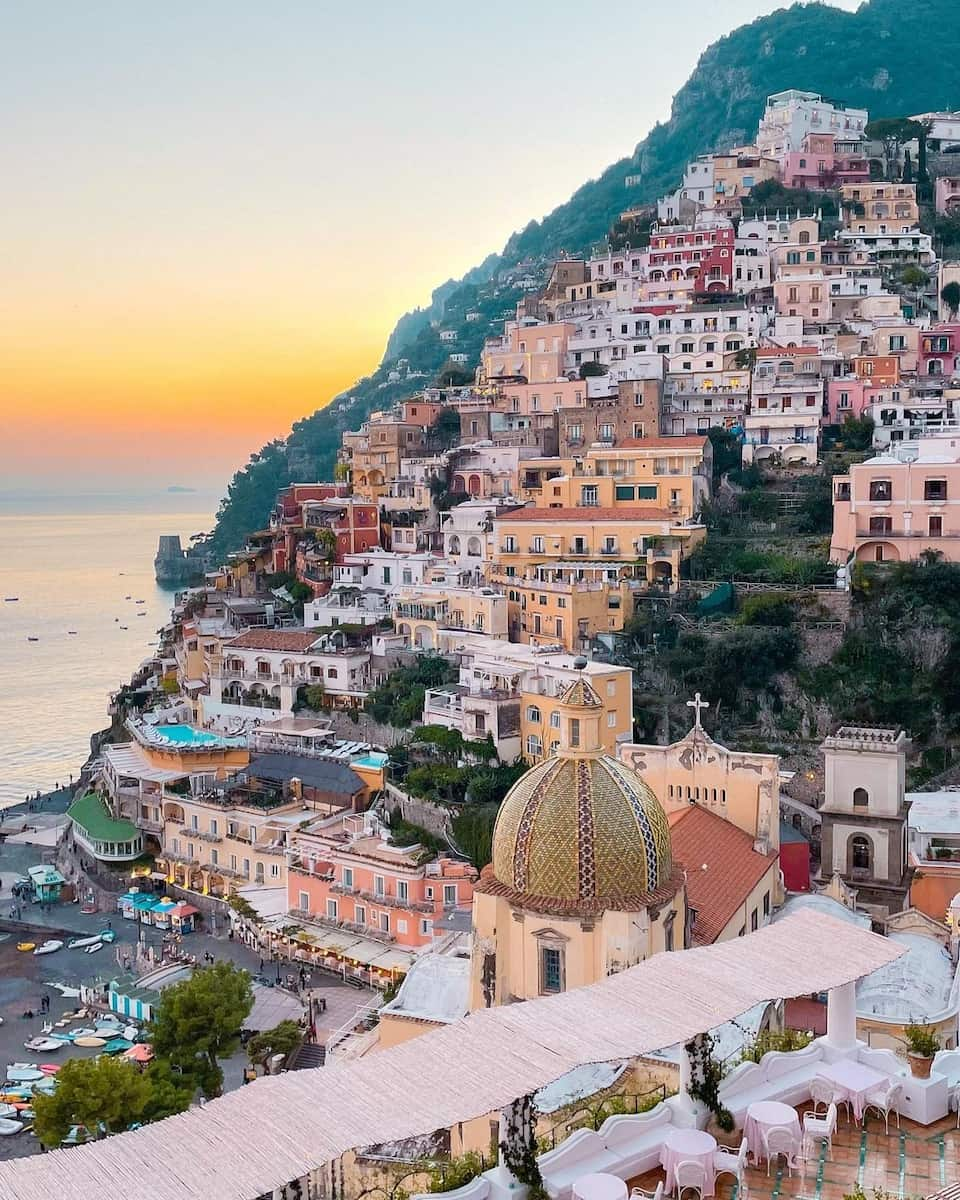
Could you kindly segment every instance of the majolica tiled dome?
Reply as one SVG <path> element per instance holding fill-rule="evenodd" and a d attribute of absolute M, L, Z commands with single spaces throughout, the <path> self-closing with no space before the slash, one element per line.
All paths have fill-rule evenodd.
<path fill-rule="evenodd" d="M 493 837 L 493 872 L 496 880 L 514 893 L 575 904 L 618 900 L 647 895 L 669 883 L 673 873 L 669 827 L 665 814 L 653 792 L 633 770 L 604 754 L 577 755 L 569 750 L 532 767 L 510 790 L 500 809 Z"/>

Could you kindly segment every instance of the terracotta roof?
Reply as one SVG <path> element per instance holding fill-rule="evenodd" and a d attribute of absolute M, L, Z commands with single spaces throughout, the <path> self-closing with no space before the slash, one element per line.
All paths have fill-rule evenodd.
<path fill-rule="evenodd" d="M 289 630 L 250 629 L 224 644 L 226 648 L 289 652 L 304 652 L 310 649 L 318 639 L 318 635 L 315 631 Z"/>
<path fill-rule="evenodd" d="M 613 451 L 625 448 L 642 448 L 646 447 L 657 448 L 702 448 L 705 442 L 709 440 L 705 435 L 679 435 L 671 437 L 626 438 L 619 441 Z"/>
<path fill-rule="evenodd" d="M 579 521 L 583 522 L 612 521 L 623 522 L 660 520 L 678 523 L 677 518 L 667 510 L 642 507 L 585 507 L 555 508 L 529 507 L 520 509 L 494 518 L 496 523 L 522 521 Z"/>
<path fill-rule="evenodd" d="M 692 931 L 694 944 L 705 945 L 715 942 L 731 919 L 766 873 L 777 865 L 777 854 L 763 855 L 753 849 L 753 838 L 730 822 L 700 806 L 693 806 L 668 815 L 674 859 L 686 865 L 688 904 L 698 912 Z"/>

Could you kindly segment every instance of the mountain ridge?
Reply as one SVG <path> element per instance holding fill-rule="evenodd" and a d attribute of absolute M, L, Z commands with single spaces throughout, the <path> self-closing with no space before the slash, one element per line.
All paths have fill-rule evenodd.
<path fill-rule="evenodd" d="M 583 254 L 604 237 L 622 210 L 652 201 L 677 185 L 686 163 L 697 156 L 752 139 L 767 96 L 791 87 L 814 91 L 847 104 L 867 107 L 874 118 L 956 106 L 960 89 L 951 65 L 960 54 L 960 26 L 953 0 L 911 0 L 909 20 L 895 0 L 869 0 L 852 13 L 820 3 L 793 4 L 733 30 L 704 49 L 691 75 L 673 98 L 669 120 L 656 124 L 632 151 L 583 185 L 539 221 L 533 220 L 459 280 L 449 279 L 433 290 L 430 305 L 402 315 L 387 340 L 384 357 L 376 371 L 294 426 L 288 439 L 266 445 L 233 477 L 209 545 L 218 556 L 242 544 L 246 534 L 264 523 L 277 489 L 297 478 L 322 478 L 332 471 L 343 430 L 355 427 L 371 412 L 415 391 L 443 366 L 447 356 L 433 323 L 441 320 L 458 331 L 458 349 L 476 357 L 486 336 L 521 293 L 497 282 L 503 272 L 529 259 L 539 263 L 562 252 Z M 413 380 L 389 380 L 398 359 L 407 359 L 407 369 L 422 373 Z M 465 322 L 467 308 L 477 309 L 485 320 Z M 629 189 L 625 183 L 627 175 L 640 177 Z"/>

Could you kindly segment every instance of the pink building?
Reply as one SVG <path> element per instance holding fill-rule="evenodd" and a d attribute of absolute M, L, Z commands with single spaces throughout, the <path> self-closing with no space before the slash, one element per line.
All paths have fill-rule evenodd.
<path fill-rule="evenodd" d="M 925 549 L 939 550 L 948 561 L 960 561 L 960 508 L 955 504 L 960 495 L 960 436 L 950 433 L 940 436 L 929 436 L 916 441 L 899 443 L 895 453 L 885 453 L 851 467 L 848 475 L 834 477 L 834 523 L 831 544 L 831 561 L 844 564 L 853 555 L 860 561 L 879 562 L 916 560 Z"/>
<path fill-rule="evenodd" d="M 808 133 L 804 138 L 800 150 L 787 153 L 783 160 L 783 180 L 786 187 L 819 190 L 826 190 L 845 184 L 869 181 L 869 167 L 860 142 L 845 142 L 828 133 Z"/>
<path fill-rule="evenodd" d="M 469 864 L 442 855 L 423 863 L 423 847 L 392 846 L 372 814 L 338 816 L 316 824 L 313 828 L 296 834 L 292 840 L 287 884 L 289 909 L 322 926 L 345 929 L 408 948 L 418 948 L 432 942 L 434 921 L 455 910 L 471 910 L 476 870 Z"/>
<path fill-rule="evenodd" d="M 960 176 L 943 176 L 937 178 L 935 182 L 935 209 L 938 214 L 952 216 L 960 213 Z"/>
<path fill-rule="evenodd" d="M 925 375 L 951 377 L 960 373 L 960 323 L 937 325 L 920 337 L 920 372 Z"/>
<path fill-rule="evenodd" d="M 868 386 L 867 381 L 854 375 L 845 375 L 827 379 L 825 397 L 825 424 L 842 424 L 846 418 L 858 418 L 862 415 L 869 403 L 867 398 Z"/>

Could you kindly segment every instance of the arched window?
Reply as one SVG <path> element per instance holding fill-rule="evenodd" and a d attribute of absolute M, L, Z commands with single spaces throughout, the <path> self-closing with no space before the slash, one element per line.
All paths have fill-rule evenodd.
<path fill-rule="evenodd" d="M 538 707 L 532 705 L 527 707 L 527 720 L 532 723 L 541 723 L 541 712 Z"/>
<path fill-rule="evenodd" d="M 861 835 L 857 835 L 851 838 L 851 867 L 856 870 L 870 870 L 871 864 L 871 848 L 869 839 Z"/>
<path fill-rule="evenodd" d="M 810 240 L 810 235 L 809 231 L 803 230 L 799 232 L 798 239 L 798 244 L 809 244 Z"/>
<path fill-rule="evenodd" d="M 869 803 L 868 791 L 862 787 L 856 787 L 853 793 L 853 805 L 857 807 L 866 807 Z"/>

